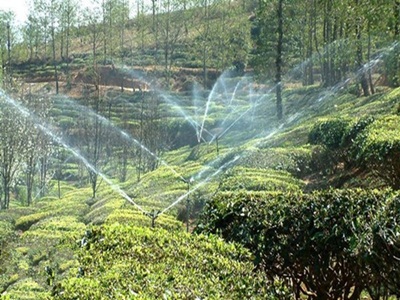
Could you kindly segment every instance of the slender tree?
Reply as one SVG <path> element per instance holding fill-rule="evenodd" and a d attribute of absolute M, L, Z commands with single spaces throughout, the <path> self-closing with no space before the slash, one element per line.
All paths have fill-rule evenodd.
<path fill-rule="evenodd" d="M 15 16 L 12 12 L 8 11 L 0 11 L 0 54 L 1 64 L 2 74 L 1 72 L 3 87 L 8 88 L 10 82 L 12 77 L 12 56 L 11 54 L 12 50 L 12 41 L 14 36 L 13 25 Z"/>
<path fill-rule="evenodd" d="M 278 28 L 277 26 L 278 34 L 276 60 L 276 75 L 275 79 L 276 87 L 276 101 L 277 117 L 280 121 L 283 115 L 282 98 L 282 76 L 283 54 L 283 0 L 279 0 L 277 7 L 277 14 Z"/>
<path fill-rule="evenodd" d="M 26 128 L 24 120 L 21 115 L 15 108 L 3 99 L 0 98 L 1 107 L 0 112 L 0 126 L 2 129 L 0 132 L 0 168 L 1 188 L 2 194 L 0 197 L 0 209 L 8 209 L 10 204 L 10 198 L 11 186 L 20 168 L 25 150 L 25 138 Z"/>

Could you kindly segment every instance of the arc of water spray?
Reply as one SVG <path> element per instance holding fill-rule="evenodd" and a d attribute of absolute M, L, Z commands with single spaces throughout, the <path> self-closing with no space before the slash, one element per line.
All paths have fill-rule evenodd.
<path fill-rule="evenodd" d="M 178 107 L 178 111 L 189 123 L 195 130 L 199 143 L 201 140 L 205 141 L 204 137 L 199 138 L 199 128 L 201 125 L 195 120 L 184 110 L 183 110 L 181 106 L 177 104 L 174 100 L 170 99 L 169 95 L 166 95 L 165 92 L 160 91 L 159 89 L 153 86 L 150 88 L 159 95 L 163 99 L 168 103 Z M 132 73 L 135 77 L 149 85 L 150 80 L 142 75 L 136 74 L 138 72 L 136 72 L 132 70 L 126 70 L 129 69 L 125 66 L 119 67 L 124 71 L 128 73 Z M 215 137 L 212 133 L 205 129 L 202 130 L 212 137 Z"/>
<path fill-rule="evenodd" d="M 235 86 L 229 101 L 228 106 L 231 106 L 234 98 L 235 98 L 237 90 L 242 82 L 243 79 L 240 79 Z M 220 126 L 223 126 L 228 119 L 230 115 L 234 114 L 238 111 L 241 110 L 237 108 L 234 110 L 229 112 L 224 118 Z M 213 142 L 215 139 L 220 137 L 220 133 L 219 135 L 214 135 L 209 144 Z M 248 77 L 247 76 L 243 78 L 246 79 L 246 83 L 248 79 Z"/>
<path fill-rule="evenodd" d="M 231 105 L 236 95 L 236 93 L 240 85 L 242 80 L 239 80 L 237 84 L 236 84 L 231 97 L 229 101 L 229 105 Z M 247 82 L 247 75 L 245 78 Z"/>
<path fill-rule="evenodd" d="M 54 177 L 56 172 L 54 171 L 52 175 L 50 176 L 48 180 L 46 180 L 44 185 L 43 186 L 35 195 L 32 200 L 33 203 L 40 195 L 45 189 L 47 185 Z"/>
<path fill-rule="evenodd" d="M 100 120 L 102 122 L 109 126 L 114 130 L 118 132 L 121 136 L 129 142 L 133 142 L 134 143 L 153 157 L 170 170 L 181 179 L 185 178 L 181 175 L 166 162 L 161 158 L 159 157 L 144 145 L 124 131 L 113 124 L 113 122 L 106 118 L 98 114 L 88 107 L 77 104 L 70 99 L 66 97 L 64 99 L 72 103 L 82 109 L 86 112 L 94 116 Z"/>
<path fill-rule="evenodd" d="M 175 201 L 167 207 L 160 212 L 159 215 L 164 213 L 175 206 L 184 199 L 192 193 L 198 189 L 203 186 L 208 182 L 214 177 L 221 173 L 222 171 L 230 165 L 237 161 L 240 157 L 241 156 L 237 155 L 230 161 L 221 166 L 221 167 L 212 174 L 209 176 L 204 180 L 196 185 L 190 190 L 181 196 Z"/>
<path fill-rule="evenodd" d="M 56 173 L 56 171 L 53 172 L 53 173 L 46 182 L 44 186 L 37 192 L 35 196 L 32 200 L 33 201 L 34 201 L 39 197 L 41 193 L 45 188 L 48 183 L 53 179 Z M 71 157 L 72 156 L 68 157 L 68 158 L 64 160 L 63 164 L 67 163 Z"/>
<path fill-rule="evenodd" d="M 198 141 L 199 143 L 202 138 L 202 133 L 204 129 L 205 121 L 207 117 L 209 108 L 213 94 L 214 94 L 214 88 L 213 88 L 208 96 L 204 113 L 200 129 L 198 136 Z"/>
<path fill-rule="evenodd" d="M 253 106 L 251 106 L 247 109 L 226 128 L 222 133 L 217 136 L 214 136 L 214 138 L 210 140 L 209 144 L 211 144 L 216 138 L 220 138 L 226 134 L 237 122 L 241 119 L 250 111 L 261 104 L 261 100 L 262 100 L 268 96 L 276 87 L 276 85 L 275 85 L 268 90 L 267 90 L 265 94 L 263 95 L 258 99 L 257 100 Z M 226 116 L 223 122 L 224 123 L 227 119 L 227 117 Z"/>
<path fill-rule="evenodd" d="M 195 191 L 203 186 L 207 183 L 214 177 L 221 173 L 221 172 L 232 164 L 234 163 L 243 156 L 243 152 L 241 155 L 237 154 L 234 158 L 223 165 L 216 171 L 210 175 L 205 179 L 196 185 L 195 185 L 193 189 L 190 190 L 181 196 L 175 201 L 159 213 L 158 215 L 162 214 L 169 210 L 186 198 Z M 270 133 L 266 138 L 270 138 L 274 135 L 285 126 L 284 125 L 283 122 L 277 129 L 271 132 Z M 221 158 L 217 158 L 210 164 L 212 165 L 219 161 L 220 159 Z M 196 178 L 202 176 L 203 171 L 202 171 L 197 174 Z M 232 152 L 234 150 L 231 150 L 228 154 Z"/>
<path fill-rule="evenodd" d="M 106 175 L 99 171 L 84 157 L 76 150 L 67 144 L 63 139 L 52 132 L 48 125 L 47 125 L 36 116 L 30 112 L 24 107 L 20 104 L 6 95 L 4 91 L 0 90 L 0 97 L 3 97 L 7 103 L 11 105 L 16 109 L 26 118 L 32 120 L 37 127 L 45 134 L 51 138 L 52 140 L 61 145 L 84 163 L 86 167 L 100 176 L 112 189 L 120 194 L 124 198 L 136 207 L 140 211 L 147 215 L 147 212 L 130 197 L 118 186 L 113 183 Z"/>
<path fill-rule="evenodd" d="M 165 101 L 178 107 L 178 111 L 189 123 L 195 130 L 198 138 L 198 142 L 202 141 L 201 140 L 205 142 L 205 141 L 204 137 L 201 137 L 199 141 L 199 130 L 200 124 L 186 113 L 182 108 L 182 107 L 172 100 L 167 96 L 162 93 L 160 93 L 161 98 L 165 100 Z M 214 135 L 210 132 L 209 131 L 204 129 L 204 131 L 212 137 L 214 137 Z"/>

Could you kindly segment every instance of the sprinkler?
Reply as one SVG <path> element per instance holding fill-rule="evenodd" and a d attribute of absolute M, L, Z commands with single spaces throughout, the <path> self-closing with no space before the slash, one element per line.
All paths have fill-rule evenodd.
<path fill-rule="evenodd" d="M 186 208 L 186 229 L 188 233 L 189 231 L 190 213 L 190 184 L 194 182 L 194 180 L 192 176 L 190 179 L 184 179 L 183 177 L 182 181 L 187 184 L 187 191 Z"/>
<path fill-rule="evenodd" d="M 158 217 L 160 215 L 160 211 L 158 210 L 154 210 L 154 209 L 150 211 L 152 212 L 146 212 L 143 214 L 151 219 L 151 227 L 154 228 L 155 226 L 155 221 Z"/>
<path fill-rule="evenodd" d="M 218 140 L 219 136 L 217 135 L 215 139 L 216 140 L 216 144 L 217 156 L 219 156 L 219 145 Z"/>

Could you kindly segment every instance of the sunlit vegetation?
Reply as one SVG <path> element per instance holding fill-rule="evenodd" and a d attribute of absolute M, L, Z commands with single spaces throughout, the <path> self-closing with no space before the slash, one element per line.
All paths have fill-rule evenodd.
<path fill-rule="evenodd" d="M 58 299 L 74 299 L 78 297 L 97 299 L 106 299 L 124 297 L 142 299 L 170 298 L 174 299 L 183 298 L 187 299 L 209 297 L 213 299 L 278 299 L 279 293 L 275 291 L 274 284 L 267 286 L 262 272 L 255 271 L 251 259 L 250 253 L 237 244 L 226 243 L 220 238 L 211 236 L 191 235 L 137 227 L 128 226 L 116 223 L 112 225 L 95 228 L 87 232 L 78 251 L 79 268 L 71 270 L 71 275 L 58 283 L 53 292 Z"/>

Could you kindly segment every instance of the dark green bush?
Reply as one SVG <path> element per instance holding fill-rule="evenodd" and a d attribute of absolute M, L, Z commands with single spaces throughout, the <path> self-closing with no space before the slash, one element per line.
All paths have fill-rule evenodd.
<path fill-rule="evenodd" d="M 400 189 L 400 116 L 393 115 L 381 118 L 368 125 L 362 133 L 358 135 L 354 142 L 353 155 L 358 164 L 363 167 L 368 169 L 373 172 L 378 176 L 382 178 L 394 189 Z"/>
<path fill-rule="evenodd" d="M 335 172 L 338 166 L 341 164 L 347 169 L 357 166 L 363 168 L 363 164 L 359 164 L 357 157 L 360 145 L 354 142 L 363 138 L 363 134 L 368 126 L 374 122 L 375 118 L 371 116 L 357 118 L 352 120 L 334 119 L 321 121 L 313 127 L 309 134 L 309 142 L 320 146 L 313 149 L 310 169 L 317 171 L 325 175 Z"/>
<path fill-rule="evenodd" d="M 381 292 L 386 289 L 398 297 L 400 296 L 400 263 L 399 259 L 400 255 L 400 240 L 399 236 L 400 230 L 400 197 L 393 197 L 387 201 L 386 205 L 380 210 L 377 216 L 371 225 L 373 232 L 373 241 L 372 250 L 368 254 L 369 264 L 375 277 L 372 278 L 373 282 L 369 286 L 375 287 L 369 289 L 371 294 L 374 292 L 374 299 L 380 299 L 378 298 L 386 295 Z"/>
<path fill-rule="evenodd" d="M 375 121 L 375 118 L 372 116 L 366 116 L 368 117 L 363 117 L 352 122 L 344 133 L 342 137 L 341 144 L 342 149 L 343 147 L 343 157 L 348 167 L 356 164 L 356 157 L 358 150 L 357 146 L 354 142 L 360 134 L 362 134 L 367 127 L 369 125 Z"/>
<path fill-rule="evenodd" d="M 324 148 L 315 148 L 312 153 L 311 166 L 310 168 L 325 175 L 335 172 L 338 165 L 345 160 L 344 156 L 345 153 L 342 147 L 342 140 L 344 135 L 348 130 L 350 121 L 342 119 L 330 119 L 321 121 L 314 125 L 309 134 L 309 143 L 322 146 Z"/>
<path fill-rule="evenodd" d="M 206 204 L 201 222 L 195 232 L 210 233 L 217 233 L 229 241 L 240 242 L 252 251 L 256 258 L 257 264 L 270 276 L 279 276 L 283 278 L 290 278 L 293 284 L 293 293 L 298 294 L 313 295 L 310 299 L 339 299 L 353 295 L 357 298 L 365 288 L 375 287 L 375 278 L 400 278 L 400 262 L 395 258 L 400 256 L 400 236 L 399 195 L 390 191 L 336 190 L 306 194 L 299 192 L 284 193 L 280 192 L 258 193 L 220 193 Z M 376 260 L 380 252 L 385 253 L 380 262 Z M 388 282 L 381 279 L 378 287 L 382 287 L 382 282 Z M 398 287 L 398 280 L 391 284 Z"/>
<path fill-rule="evenodd" d="M 349 124 L 349 120 L 340 119 L 336 118 L 337 119 L 330 119 L 321 121 L 314 125 L 309 134 L 309 142 L 312 144 L 318 144 L 326 146 L 329 149 L 334 150 L 338 149 L 341 145 L 343 136 L 348 129 Z"/>
<path fill-rule="evenodd" d="M 400 60 L 400 45 L 397 43 L 389 53 L 385 57 L 385 61 L 384 59 L 385 65 L 386 77 L 390 86 L 393 87 L 399 87 L 400 85 L 400 70 L 398 66 L 399 66 Z"/>

